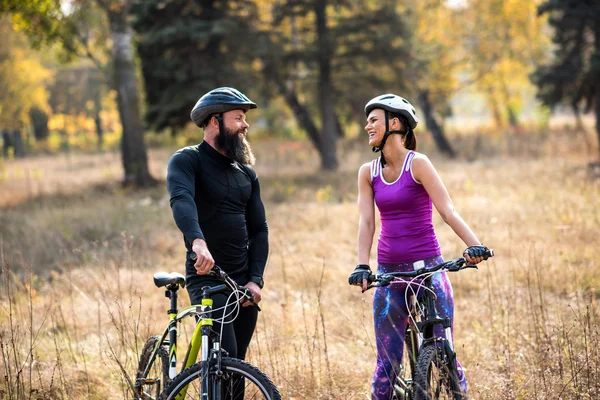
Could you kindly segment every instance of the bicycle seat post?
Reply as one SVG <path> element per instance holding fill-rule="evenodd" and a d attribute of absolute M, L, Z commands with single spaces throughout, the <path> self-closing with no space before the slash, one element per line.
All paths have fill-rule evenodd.
<path fill-rule="evenodd" d="M 177 305 L 177 294 L 179 287 L 177 283 L 168 285 L 166 289 L 165 296 L 170 299 L 170 308 L 168 311 L 170 318 L 169 339 L 171 346 L 176 346 L 177 341 L 177 337 L 176 316 L 178 312 Z M 175 362 L 173 360 L 173 366 L 170 366 L 170 370 L 172 368 L 174 374 Z M 175 358 L 172 359 L 175 360 Z"/>
<path fill-rule="evenodd" d="M 167 313 L 170 315 L 172 314 L 176 314 L 178 313 L 177 306 L 177 293 L 179 286 L 176 284 L 172 284 L 167 286 L 165 293 L 165 297 L 169 298 L 170 300 L 170 308 Z"/>

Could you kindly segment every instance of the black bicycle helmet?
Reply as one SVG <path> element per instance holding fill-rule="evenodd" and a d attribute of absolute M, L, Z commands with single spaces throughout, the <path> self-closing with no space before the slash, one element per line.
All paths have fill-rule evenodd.
<path fill-rule="evenodd" d="M 230 110 L 241 109 L 245 111 L 257 108 L 257 105 L 241 92 L 236 89 L 229 87 L 221 87 L 212 90 L 201 97 L 193 108 L 190 115 L 192 120 L 197 126 L 202 127 L 206 124 L 209 117 L 214 114 L 221 114 Z"/>

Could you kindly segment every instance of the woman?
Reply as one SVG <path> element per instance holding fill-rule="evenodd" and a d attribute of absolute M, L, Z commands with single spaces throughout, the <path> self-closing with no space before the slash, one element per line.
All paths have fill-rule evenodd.
<path fill-rule="evenodd" d="M 413 131 L 418 122 L 414 109 L 408 101 L 394 94 L 385 94 L 372 99 L 365 107 L 369 144 L 375 152 L 382 152 L 380 157 L 361 166 L 358 176 L 358 206 L 360 216 L 358 238 L 358 265 L 349 278 L 349 283 L 366 288 L 368 276 L 371 272 L 369 262 L 375 227 L 374 203 L 376 203 L 381 217 L 381 231 L 377 248 L 379 273 L 413 270 L 436 265 L 443 261 L 432 223 L 432 203 L 443 218 L 468 247 L 463 254 L 469 263 L 476 264 L 483 260 L 486 249 L 456 211 L 446 189 L 433 165 L 425 155 L 416 152 L 416 138 Z M 401 364 L 405 331 L 408 323 L 408 313 L 404 300 L 405 285 L 392 285 L 376 289 L 374 297 L 374 321 L 378 356 L 372 385 L 372 399 L 391 399 L 398 366 Z M 433 275 L 433 286 L 437 293 L 436 305 L 441 315 L 453 318 L 453 301 L 452 288 L 445 272 Z M 462 390 L 466 393 L 466 378 L 457 361 Z M 440 336 L 444 333 L 440 328 L 436 335 Z"/>

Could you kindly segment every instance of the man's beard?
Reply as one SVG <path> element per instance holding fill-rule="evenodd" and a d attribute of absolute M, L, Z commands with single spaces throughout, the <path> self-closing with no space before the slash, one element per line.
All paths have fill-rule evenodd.
<path fill-rule="evenodd" d="M 216 137 L 216 144 L 219 150 L 225 153 L 228 157 L 241 164 L 248 165 L 254 165 L 255 161 L 255 157 L 252 152 L 250 145 L 245 137 L 240 137 L 241 130 L 239 131 L 235 131 L 226 127 L 222 127 L 224 132 L 220 132 Z"/>

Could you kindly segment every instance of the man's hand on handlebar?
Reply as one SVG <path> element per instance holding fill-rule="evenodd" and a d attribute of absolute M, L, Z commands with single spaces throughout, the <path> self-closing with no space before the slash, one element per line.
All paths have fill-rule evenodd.
<path fill-rule="evenodd" d="M 246 299 L 246 300 L 242 302 L 242 306 L 245 307 L 253 305 L 257 305 L 262 299 L 262 292 L 258 284 L 254 282 L 248 282 L 244 287 L 250 291 L 253 297 L 253 302 L 250 302 L 252 301 Z"/>
<path fill-rule="evenodd" d="M 192 246 L 192 258 L 195 262 L 194 266 L 196 269 L 198 275 L 205 275 L 209 273 L 214 264 L 214 260 L 210 252 L 207 247 L 206 242 L 202 239 L 194 239 Z"/>

